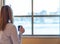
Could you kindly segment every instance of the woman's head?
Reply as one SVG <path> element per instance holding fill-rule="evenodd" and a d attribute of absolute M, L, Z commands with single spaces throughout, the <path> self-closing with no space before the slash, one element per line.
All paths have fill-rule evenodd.
<path fill-rule="evenodd" d="M 3 6 L 2 5 L 1 12 L 1 19 L 0 23 L 1 21 L 0 25 L 1 23 L 3 30 L 8 22 L 9 24 L 9 20 L 12 24 L 12 12 L 11 8 L 7 5 Z"/>

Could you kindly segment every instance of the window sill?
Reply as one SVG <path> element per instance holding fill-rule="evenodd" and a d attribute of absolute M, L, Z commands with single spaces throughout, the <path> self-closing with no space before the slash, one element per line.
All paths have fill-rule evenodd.
<path fill-rule="evenodd" d="M 60 36 L 27 36 L 23 35 L 22 38 L 60 38 Z"/>

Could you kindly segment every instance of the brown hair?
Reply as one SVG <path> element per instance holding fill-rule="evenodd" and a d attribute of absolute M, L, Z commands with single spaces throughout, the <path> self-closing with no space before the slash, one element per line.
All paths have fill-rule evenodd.
<path fill-rule="evenodd" d="M 0 22 L 1 26 L 0 24 L 0 30 L 4 30 L 7 23 L 9 23 L 9 19 L 11 23 L 13 23 L 12 20 L 12 12 L 11 8 L 7 5 L 4 6 L 2 6 L 1 11 L 1 18 L 0 16 L 1 20 Z"/>

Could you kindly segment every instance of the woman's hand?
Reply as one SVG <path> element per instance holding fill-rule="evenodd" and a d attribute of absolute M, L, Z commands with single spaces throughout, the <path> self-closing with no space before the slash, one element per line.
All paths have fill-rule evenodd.
<path fill-rule="evenodd" d="M 21 33 L 24 33 L 25 32 L 25 28 L 24 30 L 23 26 L 22 26 L 19 28 Z"/>

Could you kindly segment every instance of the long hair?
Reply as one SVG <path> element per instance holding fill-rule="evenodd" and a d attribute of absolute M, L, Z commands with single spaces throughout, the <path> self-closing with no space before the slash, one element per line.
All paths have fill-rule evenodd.
<path fill-rule="evenodd" d="M 0 27 L 1 25 L 0 30 L 4 30 L 7 23 L 9 23 L 10 20 L 10 23 L 14 23 L 11 21 L 13 20 L 12 17 L 12 12 L 11 8 L 7 5 L 3 6 L 2 5 L 1 12 L 1 18 L 0 25 L 1 23 Z"/>

